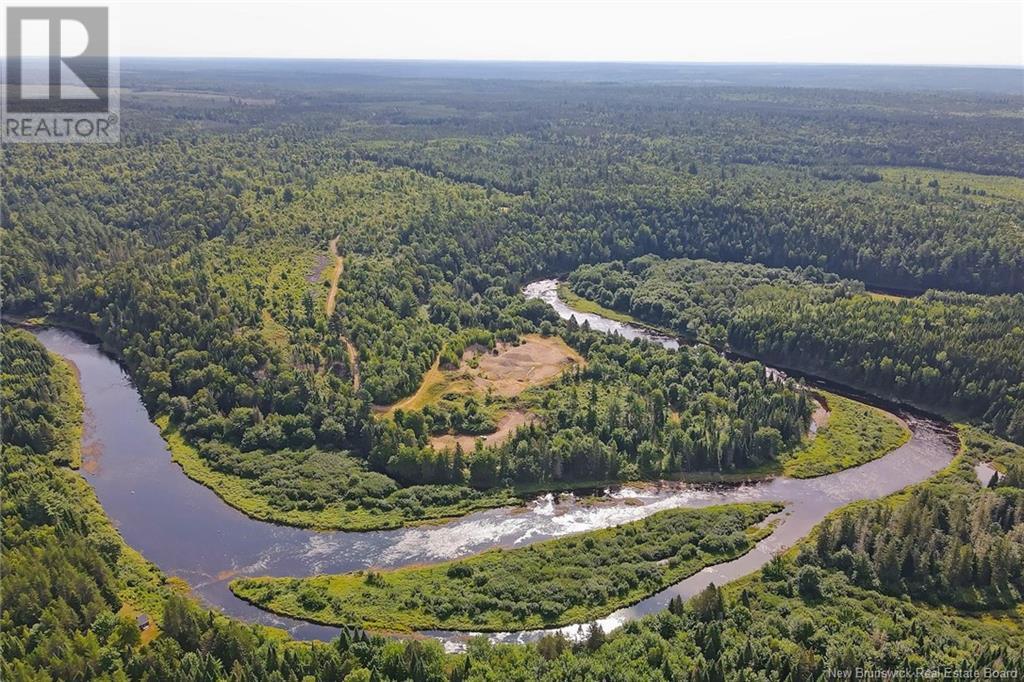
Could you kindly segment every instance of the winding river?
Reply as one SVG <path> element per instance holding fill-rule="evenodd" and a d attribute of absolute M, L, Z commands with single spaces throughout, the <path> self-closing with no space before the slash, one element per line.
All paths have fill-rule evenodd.
<path fill-rule="evenodd" d="M 898 411 L 914 433 L 907 443 L 882 458 L 856 468 L 815 479 L 798 480 L 780 477 L 758 483 L 724 486 L 675 483 L 608 489 L 600 500 L 583 502 L 570 494 L 541 496 L 520 507 L 481 511 L 442 525 L 369 532 L 317 532 L 252 520 L 224 503 L 209 489 L 188 479 L 172 460 L 158 429 L 151 421 L 131 380 L 114 360 L 74 333 L 51 328 L 34 332 L 48 349 L 65 357 L 77 367 L 86 408 L 83 474 L 126 541 L 168 574 L 186 579 L 201 600 L 233 617 L 280 627 L 301 639 L 330 639 L 337 630 L 270 614 L 235 597 L 226 586 L 232 578 L 244 575 L 301 576 L 442 561 L 476 553 L 494 546 L 515 547 L 550 538 L 634 521 L 664 509 L 752 501 L 780 501 L 786 504 L 774 533 L 741 558 L 704 570 L 659 593 L 598 621 L 607 630 L 665 607 L 672 597 L 693 595 L 712 581 L 720 584 L 752 572 L 807 533 L 829 511 L 858 500 L 883 496 L 926 478 L 950 462 L 957 441 L 948 426 L 907 409 Z M 544 299 L 564 318 L 574 315 L 595 329 L 678 347 L 676 340 L 594 315 L 575 312 L 558 299 L 555 280 L 547 280 L 529 285 L 526 296 Z M 459 648 L 469 634 L 434 630 L 423 634 L 440 638 L 450 650 Z M 495 641 L 525 641 L 539 637 L 544 631 L 490 634 Z M 561 630 L 573 636 L 580 628 L 572 626 Z"/>

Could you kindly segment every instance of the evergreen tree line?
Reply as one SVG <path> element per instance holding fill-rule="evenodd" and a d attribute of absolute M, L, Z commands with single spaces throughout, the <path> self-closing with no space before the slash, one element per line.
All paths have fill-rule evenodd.
<path fill-rule="evenodd" d="M 861 284 L 815 270 L 768 269 L 762 266 L 642 257 L 625 264 L 618 262 L 580 268 L 568 278 L 577 294 L 683 335 L 750 354 L 771 362 L 804 370 L 963 417 L 979 420 L 1015 441 L 1024 442 L 1024 335 L 1024 296 L 984 296 L 931 290 L 919 297 L 894 301 L 865 295 Z"/>

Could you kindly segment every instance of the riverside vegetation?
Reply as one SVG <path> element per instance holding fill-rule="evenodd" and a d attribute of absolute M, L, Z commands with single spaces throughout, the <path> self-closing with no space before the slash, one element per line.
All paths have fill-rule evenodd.
<path fill-rule="evenodd" d="M 122 363 L 187 471 L 240 509 L 265 519 L 321 528 L 391 527 L 507 503 L 517 491 L 596 481 L 778 469 L 804 441 L 813 404 L 800 386 L 767 380 L 762 364 L 729 361 L 708 347 L 669 351 L 607 338 L 558 320 L 544 304 L 520 295 L 527 281 L 566 272 L 578 294 L 622 313 L 783 365 L 794 365 L 965 419 L 1008 441 L 966 430 L 1012 460 L 1010 441 L 1024 442 L 1020 323 L 1024 282 L 1024 209 L 1019 190 L 1024 151 L 1019 91 L 918 90 L 916 77 L 892 69 L 894 90 L 845 90 L 827 68 L 811 87 L 763 87 L 740 73 L 727 88 L 635 70 L 615 78 L 505 77 L 507 65 L 456 68 L 450 78 L 367 78 L 343 65 L 260 65 L 260 92 L 239 65 L 146 61 L 125 68 L 121 145 L 7 145 L 0 151 L 3 313 L 89 330 Z M 749 582 L 746 598 L 734 587 L 576 647 L 559 639 L 526 648 L 474 644 L 466 655 L 448 658 L 434 644 L 386 642 L 351 632 L 330 646 L 292 644 L 213 615 L 172 594 L 160 635 L 144 646 L 111 638 L 110 618 L 126 601 L 113 563 L 73 511 L 89 504 L 78 479 L 57 462 L 74 462 L 74 392 L 58 362 L 18 347 L 3 351 L 25 360 L 4 364 L 4 476 L 26 478 L 3 502 L 5 546 L 25 548 L 16 582 L 4 561 L 4 678 L 302 679 L 398 679 L 731 678 L 751 666 L 764 678 L 812 678 L 837 661 L 1013 664 L 1020 647 L 1013 612 L 1016 586 L 991 582 L 993 558 L 962 553 L 967 542 L 1020 545 L 1014 485 L 981 492 L 956 483 L 956 509 L 930 499 L 912 517 L 934 519 L 934 532 L 913 528 L 930 572 L 958 563 L 956 586 L 936 592 L 1003 615 L 974 621 L 903 597 L 923 594 L 918 554 L 897 552 L 903 582 L 882 580 L 892 556 L 866 548 L 880 581 L 855 582 L 841 567 L 787 557 Z M 430 369 L 458 358 L 462 339 L 512 345 L 533 334 L 561 338 L 584 362 L 514 396 L 460 396 L 384 415 L 381 409 L 416 393 Z M 431 445 L 431 438 L 486 435 L 509 408 L 531 415 L 504 441 L 468 448 Z M 984 537 L 947 518 L 997 500 Z M 345 258 L 333 311 L 326 311 L 328 244 Z M 52 592 L 56 583 L 105 585 L 101 601 Z M 867 296 L 864 285 L 922 294 L 904 302 Z M 53 560 L 52 582 L 39 587 L 26 567 Z M 826 588 L 827 600 L 800 591 L 800 574 Z M 978 70 L 973 84 L 997 83 L 999 70 Z M 872 538 L 887 519 L 854 524 Z M 826 467 L 851 463 L 837 451 Z M 367 65 L 378 76 L 398 66 Z"/>
<path fill-rule="evenodd" d="M 494 645 L 475 639 L 464 654 L 446 656 L 436 642 L 388 640 L 345 628 L 332 644 L 290 642 L 274 631 L 240 624 L 200 608 L 122 541 L 83 480 L 45 454 L 36 454 L 19 441 L 6 442 L 2 473 L 5 492 L 3 590 L 2 627 L 3 676 L 11 680 L 61 679 L 276 680 L 325 679 L 368 680 L 605 679 L 636 678 L 668 681 L 687 674 L 703 679 L 730 679 L 754 668 L 770 679 L 814 679 L 828 668 L 862 665 L 900 668 L 927 663 L 966 671 L 980 665 L 1003 671 L 1020 670 L 1024 636 L 1012 606 L 1021 602 L 1021 530 L 1024 496 L 1024 448 L 962 426 L 963 450 L 938 477 L 896 495 L 835 512 L 812 536 L 753 575 L 722 590 L 713 586 L 688 603 L 674 601 L 667 611 L 630 623 L 611 636 L 594 627 L 579 644 L 554 635 L 531 645 Z M 3 332 L 23 337 L 5 344 L 5 362 L 14 365 L 24 352 L 46 353 L 22 332 Z M 991 461 L 1002 473 L 996 485 L 985 488 L 975 482 L 973 464 Z M 676 511 L 647 520 L 653 525 L 722 512 L 713 510 Z M 141 636 L 131 614 L 145 612 L 157 623 Z M 577 562 L 597 551 L 575 537 Z M 730 520 L 742 529 L 748 517 L 742 513 Z M 616 536 L 627 527 L 599 532 Z M 993 612 L 979 619 L 977 609 Z"/>
<path fill-rule="evenodd" d="M 667 260 L 647 256 L 625 263 L 617 262 L 581 267 L 568 278 L 572 291 L 578 296 L 680 334 L 810 372 L 820 373 L 844 382 L 963 417 L 981 419 L 997 432 L 1020 442 L 1024 439 L 1024 353 L 1024 296 L 975 296 L 956 292 L 931 290 L 915 298 L 891 300 L 865 295 L 862 282 L 843 279 L 815 268 L 791 269 L 685 259 Z"/>
<path fill-rule="evenodd" d="M 0 481 L 4 490 L 2 590 L 4 595 L 0 617 L 0 676 L 11 681 L 151 679 L 170 680 L 299 680 L 307 676 L 325 680 L 370 674 L 369 667 L 387 670 L 388 679 L 407 679 L 413 666 L 442 658 L 439 651 L 346 632 L 331 645 L 291 643 L 283 632 L 241 624 L 198 606 L 187 595 L 187 585 L 166 577 L 122 540 L 83 478 L 62 465 L 61 457 L 79 437 L 74 428 L 55 429 L 45 451 L 35 435 L 53 423 L 54 415 L 30 399 L 5 401 L 5 418 L 21 426 L 5 435 Z M 82 406 L 76 386 L 51 368 L 61 363 L 24 331 L 4 329 L 1 334 L 6 386 L 19 385 L 22 396 L 33 395 L 61 406 L 61 418 L 68 423 L 80 423 Z M 153 623 L 141 633 L 134 616 L 145 614 Z"/>
<path fill-rule="evenodd" d="M 882 456 L 900 446 L 910 438 L 909 429 L 895 417 L 876 408 L 833 394 L 825 394 L 824 398 L 828 411 L 825 423 L 810 440 L 797 446 L 784 457 L 783 468 L 786 475 L 798 478 L 807 478 L 824 475 L 862 464 Z"/>
<path fill-rule="evenodd" d="M 26 331 L 13 330 L 0 334 L 0 355 L 4 360 L 0 382 L 2 393 L 2 442 L 6 444 L 17 443 L 35 454 L 51 457 L 55 463 L 77 468 L 81 465 L 82 404 L 73 369 L 65 361 L 46 352 Z"/>
<path fill-rule="evenodd" d="M 467 559 L 424 567 L 307 578 L 258 578 L 233 580 L 231 588 L 235 594 L 273 612 L 323 623 L 383 629 L 460 629 L 482 631 L 517 630 L 584 622 L 598 618 L 658 591 L 708 566 L 741 556 L 772 531 L 769 525 L 755 525 L 783 507 L 770 504 L 743 504 L 696 510 L 665 510 L 640 521 L 511 550 L 495 549 Z"/>

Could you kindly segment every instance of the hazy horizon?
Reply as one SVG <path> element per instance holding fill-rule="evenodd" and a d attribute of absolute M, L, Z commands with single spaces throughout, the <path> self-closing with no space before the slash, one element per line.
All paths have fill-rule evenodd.
<path fill-rule="evenodd" d="M 121 60 L 158 60 L 263 61 L 381 63 L 395 62 L 402 63 L 504 64 L 571 65 L 680 66 L 724 66 L 845 67 L 898 67 L 915 68 L 1024 70 L 1024 64 L 946 63 L 849 62 L 805 61 L 800 62 L 772 61 L 653 60 L 497 58 L 461 58 L 401 57 L 333 57 L 205 55 L 201 54 L 161 55 L 140 53 L 118 55 Z"/>
<path fill-rule="evenodd" d="M 925 5 L 909 0 L 886 2 L 835 0 L 811 3 L 794 0 L 768 3 L 745 0 L 665 2 L 599 2 L 482 0 L 474 3 L 452 1 L 422 3 L 394 0 L 322 3 L 236 2 L 213 2 L 110 2 L 115 40 L 112 51 L 126 58 L 199 58 L 574 63 L 715 64 L 1024 67 L 1024 4 L 1014 0 L 948 1 Z M 27 54 L 45 54 L 44 43 L 38 43 Z"/>

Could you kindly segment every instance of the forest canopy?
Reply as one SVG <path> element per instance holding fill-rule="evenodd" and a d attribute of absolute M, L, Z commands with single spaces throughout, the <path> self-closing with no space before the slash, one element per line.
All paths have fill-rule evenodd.
<path fill-rule="evenodd" d="M 866 294 L 863 285 L 813 268 L 792 270 L 752 265 L 691 260 L 664 260 L 649 256 L 630 261 L 580 267 L 568 279 L 575 294 L 691 338 L 734 349 L 783 366 L 800 369 L 953 414 L 985 421 L 998 433 L 1024 443 L 1024 295 L 983 296 L 931 289 L 919 297 L 897 298 Z"/>
<path fill-rule="evenodd" d="M 4 145 L 0 152 L 0 284 L 6 316 L 87 331 L 124 367 L 182 467 L 252 517 L 319 528 L 392 528 L 511 503 L 525 491 L 703 474 L 744 477 L 778 472 L 805 446 L 816 402 L 803 386 L 766 373 L 766 363 L 792 367 L 963 420 L 964 452 L 944 474 L 897 496 L 839 511 L 807 540 L 740 584 L 718 587 L 609 635 L 594 626 L 578 643 L 554 636 L 524 647 L 472 642 L 465 654 L 447 655 L 436 642 L 394 641 L 347 629 L 331 644 L 303 644 L 226 618 L 194 603 L 122 541 L 83 480 L 62 465 L 77 463 L 82 409 L 71 370 L 21 331 L 3 330 L 3 607 L 0 641 L 3 679 L 359 680 L 741 679 L 818 679 L 828 669 L 855 665 L 1022 669 L 1020 625 L 1007 618 L 971 618 L 949 608 L 994 612 L 1021 604 L 1021 450 L 1024 439 L 1024 101 L 1019 92 L 932 91 L 921 87 L 880 91 L 831 88 L 827 79 L 785 89 L 743 79 L 733 85 L 621 78 L 581 80 L 353 75 L 323 64 L 147 63 L 123 73 L 122 139 L 119 145 Z M 558 317 L 548 305 L 521 293 L 526 283 L 559 276 L 583 299 L 696 341 L 676 351 L 604 335 Z M 578 360 L 508 395 L 476 382 L 494 357 L 531 339 L 564 345 Z M 448 593 L 437 609 L 525 614 L 544 601 L 524 577 L 522 599 L 497 599 L 486 584 Z M 804 470 L 812 474 L 868 460 L 900 438 L 849 426 L 845 435 L 877 436 L 874 448 L 834 448 Z M 399 408 L 434 373 L 451 372 L 463 386 Z M 598 579 L 567 585 L 552 618 L 606 589 Z M 969 467 L 984 460 L 998 467 L 991 489 L 978 486 Z M 660 572 L 645 557 L 628 576 L 652 589 Z M 145 609 L 160 631 L 145 643 L 130 615 Z M 727 529 L 737 551 L 749 546 L 745 521 Z M 573 560 L 598 560 L 601 548 L 579 544 Z"/>

